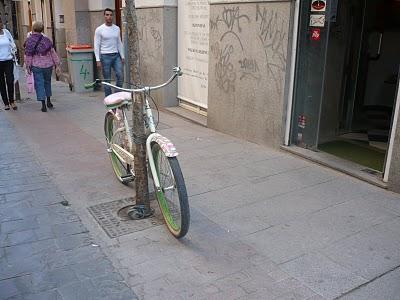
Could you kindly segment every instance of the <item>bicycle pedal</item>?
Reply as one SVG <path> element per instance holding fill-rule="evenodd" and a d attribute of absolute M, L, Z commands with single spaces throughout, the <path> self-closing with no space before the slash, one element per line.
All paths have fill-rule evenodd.
<path fill-rule="evenodd" d="M 127 175 L 121 176 L 121 180 L 125 183 L 134 181 L 135 180 L 135 176 L 131 174 L 129 175 Z"/>

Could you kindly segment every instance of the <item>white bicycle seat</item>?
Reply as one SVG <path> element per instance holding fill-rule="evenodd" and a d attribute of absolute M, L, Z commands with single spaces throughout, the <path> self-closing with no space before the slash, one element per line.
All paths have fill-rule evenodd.
<path fill-rule="evenodd" d="M 127 92 L 119 92 L 111 94 L 104 99 L 104 104 L 107 106 L 114 106 L 118 105 L 124 101 L 131 101 L 131 93 Z"/>

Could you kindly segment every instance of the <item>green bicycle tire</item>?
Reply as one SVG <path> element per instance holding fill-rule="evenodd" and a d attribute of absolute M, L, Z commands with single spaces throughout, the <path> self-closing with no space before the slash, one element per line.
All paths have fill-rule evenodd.
<path fill-rule="evenodd" d="M 166 157 L 159 145 L 156 142 L 152 147 L 152 152 L 157 173 L 160 180 L 161 187 L 161 191 L 154 190 L 161 211 L 167 226 L 172 235 L 177 238 L 181 238 L 187 234 L 190 222 L 190 212 L 186 187 L 183 175 L 177 157 Z M 165 184 L 167 183 L 171 184 L 171 182 L 165 182 L 165 172 L 161 177 L 161 167 L 165 167 L 169 169 L 169 180 L 173 181 L 174 191 L 179 200 L 174 203 L 172 199 L 166 195 L 170 195 L 165 190 Z M 164 163 L 164 166 L 159 165 Z"/>

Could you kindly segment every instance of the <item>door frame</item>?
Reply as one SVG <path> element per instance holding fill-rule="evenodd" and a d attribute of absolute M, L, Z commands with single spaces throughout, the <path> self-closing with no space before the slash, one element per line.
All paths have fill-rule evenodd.
<path fill-rule="evenodd" d="M 396 134 L 397 125 L 399 121 L 400 107 L 400 67 L 398 73 L 397 91 L 397 95 L 395 98 L 395 107 L 392 120 L 390 135 L 389 146 L 387 152 L 384 171 L 383 180 L 386 184 L 389 180 L 389 176 L 393 155 L 395 138 Z"/>
<path fill-rule="evenodd" d="M 286 115 L 286 124 L 284 140 L 284 146 L 290 146 L 290 138 L 292 126 L 293 108 L 294 99 L 295 79 L 296 64 L 297 54 L 297 49 L 299 36 L 298 32 L 300 19 L 300 0 L 295 0 L 294 5 L 294 11 L 293 34 L 290 67 L 289 92 L 288 90 L 288 101 Z"/>

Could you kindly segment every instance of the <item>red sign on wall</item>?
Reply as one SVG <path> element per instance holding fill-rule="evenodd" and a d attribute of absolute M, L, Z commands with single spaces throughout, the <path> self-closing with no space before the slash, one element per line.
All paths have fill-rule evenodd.
<path fill-rule="evenodd" d="M 315 28 L 311 29 L 311 40 L 315 41 L 319 41 L 321 37 L 321 30 L 318 28 Z"/>
<path fill-rule="evenodd" d="M 321 2 L 321 0 L 317 1 L 313 0 L 311 4 L 311 11 L 317 11 L 321 12 L 326 10 L 326 0 L 322 0 Z"/>

